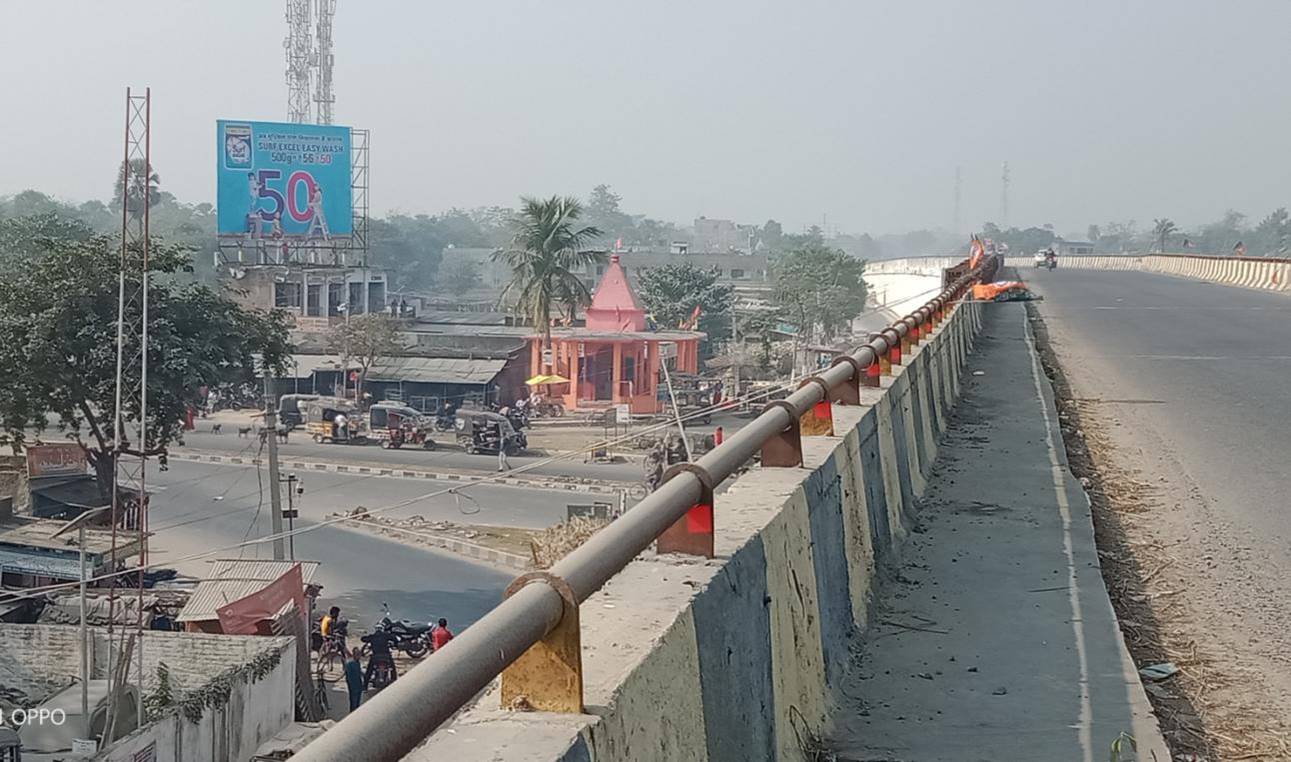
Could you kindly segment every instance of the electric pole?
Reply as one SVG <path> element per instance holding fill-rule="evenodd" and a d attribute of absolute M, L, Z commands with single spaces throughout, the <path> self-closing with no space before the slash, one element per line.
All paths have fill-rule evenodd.
<path fill-rule="evenodd" d="M 263 370 L 264 375 L 265 426 L 263 432 L 265 436 L 268 449 L 268 461 L 271 507 L 271 529 L 273 536 L 272 548 L 274 560 L 285 560 L 283 537 L 283 529 L 277 442 L 277 418 L 274 396 L 272 392 L 272 380 L 271 369 L 266 366 Z"/>

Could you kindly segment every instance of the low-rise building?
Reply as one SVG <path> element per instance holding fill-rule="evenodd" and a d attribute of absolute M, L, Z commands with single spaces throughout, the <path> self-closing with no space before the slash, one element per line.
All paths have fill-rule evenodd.
<path fill-rule="evenodd" d="M 295 711 L 297 640 L 290 637 L 228 636 L 144 630 L 131 640 L 97 627 L 87 630 L 90 704 L 90 727 L 104 733 L 109 669 L 121 663 L 129 641 L 133 667 L 128 670 L 119 711 L 121 720 L 114 738 L 99 738 L 99 750 L 93 758 L 104 762 L 136 762 L 140 760 L 180 760 L 198 762 L 250 759 L 258 747 L 292 722 Z M 69 759 L 74 739 L 86 738 L 80 707 L 81 636 L 77 626 L 0 623 L 0 674 L 5 690 L 0 693 L 0 711 L 58 706 L 67 713 L 64 722 L 31 722 L 19 729 L 24 758 Z M 139 722 L 136 700 L 143 698 L 144 716 Z"/>

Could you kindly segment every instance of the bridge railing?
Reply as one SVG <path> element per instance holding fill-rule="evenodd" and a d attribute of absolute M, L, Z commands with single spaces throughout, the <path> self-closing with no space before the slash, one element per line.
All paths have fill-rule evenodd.
<path fill-rule="evenodd" d="M 359 759 L 395 761 L 411 751 L 497 677 L 503 674 L 503 695 L 507 695 L 507 668 L 536 646 L 543 650 L 539 659 L 577 661 L 577 607 L 704 500 L 714 488 L 761 451 L 765 467 L 783 455 L 784 442 L 797 438 L 800 418 L 822 400 L 858 403 L 860 385 L 877 386 L 881 358 L 896 358 L 902 349 L 930 334 L 979 275 L 974 270 L 960 277 L 921 307 L 891 325 L 853 353 L 836 358 L 834 365 L 807 379 L 786 399 L 768 404 L 758 417 L 692 464 L 674 469 L 659 488 L 545 572 L 526 573 L 513 582 L 506 598 L 432 657 L 423 661 L 292 758 L 304 762 Z M 575 654 L 562 653 L 552 634 L 573 624 Z M 557 663 L 554 675 L 563 667 L 577 685 L 565 686 L 581 697 L 581 666 Z M 582 711 L 581 698 L 577 702 L 566 711 Z"/>

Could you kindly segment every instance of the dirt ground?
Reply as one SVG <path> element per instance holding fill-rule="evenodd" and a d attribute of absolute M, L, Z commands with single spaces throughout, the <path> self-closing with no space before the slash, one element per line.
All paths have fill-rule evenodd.
<path fill-rule="evenodd" d="M 1246 623 L 1261 620 L 1260 608 L 1280 605 L 1276 600 L 1248 603 L 1249 585 L 1234 577 L 1248 576 L 1257 559 L 1205 510 L 1205 498 L 1172 456 L 1171 446 L 1134 420 L 1136 400 L 1105 400 L 1060 369 L 1062 345 L 1051 346 L 1043 320 L 1033 307 L 1031 315 L 1046 372 L 1054 383 L 1067 451 L 1074 473 L 1083 480 L 1092 501 L 1102 573 L 1136 666 L 1173 662 L 1181 671 L 1171 679 L 1144 683 L 1175 760 L 1291 760 L 1291 637 L 1262 641 Z"/>

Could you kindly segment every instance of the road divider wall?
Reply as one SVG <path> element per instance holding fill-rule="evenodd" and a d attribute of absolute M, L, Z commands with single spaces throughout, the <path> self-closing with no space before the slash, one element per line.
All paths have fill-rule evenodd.
<path fill-rule="evenodd" d="M 878 572 L 898 558 L 960 389 L 962 372 L 980 326 L 980 304 L 965 302 L 953 308 L 934 332 L 875 388 L 862 388 L 861 405 L 832 405 L 834 436 L 804 436 L 802 468 L 753 468 L 715 496 L 715 559 L 643 553 L 580 606 L 586 715 L 528 712 L 502 706 L 497 681 L 473 707 L 463 710 L 405 759 L 425 760 L 485 758 L 605 762 L 651 759 L 686 760 L 807 759 L 806 742 L 820 733 L 829 710 L 827 699 L 865 633 Z"/>
<path fill-rule="evenodd" d="M 1224 257 L 1178 254 L 1150 254 L 1146 255 L 1075 255 L 1059 257 L 1058 269 L 1084 269 L 1152 272 L 1215 282 L 1229 285 L 1273 291 L 1288 291 L 1291 280 L 1291 260 L 1245 257 Z M 866 271 L 878 274 L 931 274 L 956 263 L 953 257 L 922 257 L 868 263 Z M 1005 258 L 1005 265 L 1025 270 L 1035 267 L 1032 256 L 1010 256 Z"/>

